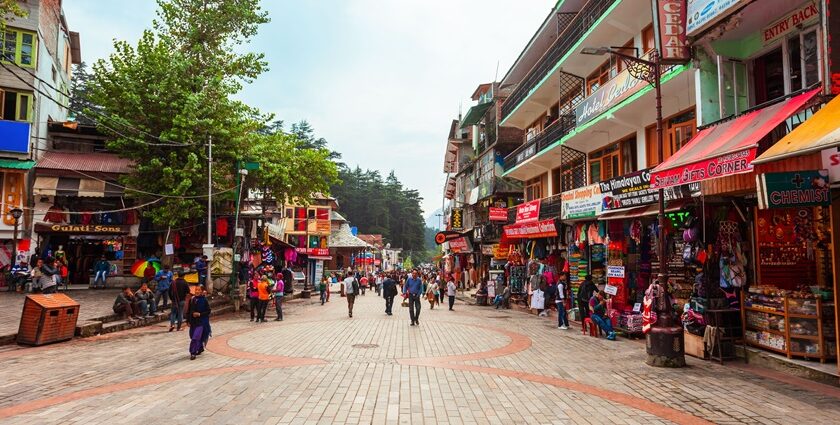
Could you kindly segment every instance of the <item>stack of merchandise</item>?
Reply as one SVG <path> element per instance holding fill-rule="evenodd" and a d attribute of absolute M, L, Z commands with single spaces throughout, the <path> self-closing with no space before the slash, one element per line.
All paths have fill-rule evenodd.
<path fill-rule="evenodd" d="M 618 322 L 618 327 L 624 329 L 631 334 L 638 334 L 642 333 L 643 322 L 643 318 L 642 314 L 638 313 L 627 312 L 623 312 L 620 316 Z"/>

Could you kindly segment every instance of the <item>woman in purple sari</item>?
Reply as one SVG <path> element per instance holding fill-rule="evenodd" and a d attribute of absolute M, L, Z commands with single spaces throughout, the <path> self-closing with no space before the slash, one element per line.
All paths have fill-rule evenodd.
<path fill-rule="evenodd" d="M 193 360 L 202 353 L 211 334 L 211 328 L 209 319 L 211 311 L 210 305 L 206 297 L 206 291 L 204 287 L 200 286 L 196 293 L 191 299 L 186 309 L 186 316 L 188 319 L 190 327 L 190 359 Z"/>

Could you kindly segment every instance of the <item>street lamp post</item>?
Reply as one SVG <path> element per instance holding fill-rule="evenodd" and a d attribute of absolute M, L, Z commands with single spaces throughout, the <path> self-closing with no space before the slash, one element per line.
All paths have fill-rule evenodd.
<path fill-rule="evenodd" d="M 668 280 L 665 241 L 665 197 L 663 188 L 658 189 L 658 236 L 657 255 L 659 262 L 659 268 L 656 280 L 652 282 L 650 290 L 654 300 L 652 309 L 657 313 L 657 319 L 646 336 L 647 365 L 661 367 L 681 367 L 685 366 L 683 329 L 675 319 L 668 291 Z M 659 53 L 655 50 L 651 51 L 649 61 L 616 50 L 622 48 L 600 47 L 582 49 L 581 54 L 598 55 L 609 54 L 624 61 L 629 74 L 633 77 L 651 84 L 655 88 L 657 143 L 659 161 L 663 160 L 664 148 L 661 86 L 662 66 Z"/>
<path fill-rule="evenodd" d="M 17 265 L 17 253 L 18 237 L 17 239 L 18 232 L 19 220 L 23 214 L 23 210 L 19 208 L 14 208 L 9 211 L 9 213 L 12 217 L 14 221 L 13 234 L 12 266 Z"/>

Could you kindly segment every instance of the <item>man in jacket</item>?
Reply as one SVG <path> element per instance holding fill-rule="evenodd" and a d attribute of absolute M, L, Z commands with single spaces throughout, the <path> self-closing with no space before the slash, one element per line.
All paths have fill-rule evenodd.
<path fill-rule="evenodd" d="M 589 316 L 589 302 L 597 289 L 596 285 L 592 281 L 592 276 L 588 274 L 578 290 L 577 299 L 581 317 L 581 321 Z"/>
<path fill-rule="evenodd" d="M 352 318 L 353 316 L 353 309 L 355 297 L 359 292 L 360 285 L 358 280 L 352 273 L 348 273 L 346 278 L 344 280 L 344 293 L 347 299 L 349 317 Z"/>
<path fill-rule="evenodd" d="M 149 289 L 147 284 L 143 283 L 140 288 L 135 294 L 135 300 L 140 310 L 142 316 L 146 316 L 151 317 L 156 311 L 156 307 L 154 301 L 154 293 Z"/>
<path fill-rule="evenodd" d="M 125 320 L 131 322 L 135 320 L 139 320 L 140 312 L 130 288 L 126 287 L 118 294 L 114 302 L 113 311 L 117 314 L 122 314 Z"/>
<path fill-rule="evenodd" d="M 395 296 L 398 294 L 396 282 L 391 278 L 393 277 L 388 276 L 383 280 L 382 287 L 382 292 L 385 299 L 386 305 L 385 313 L 390 316 L 392 313 L 392 309 Z"/>
<path fill-rule="evenodd" d="M 169 291 L 173 278 L 173 274 L 170 270 L 170 266 L 165 265 L 162 270 L 157 273 L 154 279 L 156 281 L 155 296 L 155 307 L 157 308 L 162 297 L 163 303 L 162 308 L 167 308 L 169 301 Z"/>
<path fill-rule="evenodd" d="M 419 326 L 419 317 L 421 309 L 421 297 L 423 294 L 423 283 L 418 274 L 416 269 L 412 271 L 411 276 L 407 278 L 405 286 L 403 289 L 404 294 L 408 294 L 409 307 L 409 311 L 411 322 L 411 326 Z"/>
<path fill-rule="evenodd" d="M 172 304 L 172 308 L 170 314 L 170 332 L 176 329 L 175 325 L 177 321 L 177 330 L 180 331 L 184 316 L 185 301 L 189 292 L 189 288 L 185 279 L 184 280 L 185 272 L 182 270 L 178 272 L 178 278 L 171 284 L 169 293 Z"/>

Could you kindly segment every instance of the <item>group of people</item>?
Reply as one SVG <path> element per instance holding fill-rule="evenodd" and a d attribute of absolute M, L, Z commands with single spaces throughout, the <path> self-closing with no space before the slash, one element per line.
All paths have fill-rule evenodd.
<path fill-rule="evenodd" d="M 275 321 L 283 321 L 283 315 L 282 305 L 285 295 L 286 283 L 282 272 L 275 272 L 274 267 L 269 264 L 254 271 L 248 281 L 247 285 L 246 294 L 249 301 L 250 311 L 250 322 L 266 323 L 266 312 L 269 304 L 274 304 L 276 315 Z"/>
<path fill-rule="evenodd" d="M 11 282 L 9 288 L 10 291 L 41 293 L 48 294 L 55 293 L 61 284 L 66 281 L 66 271 L 67 267 L 60 261 L 52 257 L 48 257 L 44 259 L 40 258 L 34 259 L 35 263 L 31 268 L 27 261 L 22 261 L 11 267 L 10 272 Z"/>

